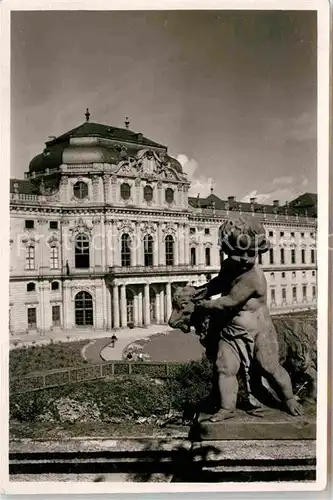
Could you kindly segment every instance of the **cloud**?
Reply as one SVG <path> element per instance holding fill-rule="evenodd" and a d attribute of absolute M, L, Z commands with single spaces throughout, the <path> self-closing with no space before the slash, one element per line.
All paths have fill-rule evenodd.
<path fill-rule="evenodd" d="M 257 203 L 263 203 L 272 204 L 273 200 L 279 200 L 282 205 L 287 201 L 291 201 L 297 197 L 304 192 L 304 187 L 308 185 L 308 178 L 298 179 L 300 178 L 295 179 L 292 177 L 281 177 L 273 180 L 272 185 L 272 189 L 267 190 L 267 192 L 260 192 L 256 190 L 253 190 L 245 195 L 241 201 L 244 202 L 249 202 L 251 198 L 256 198 Z"/>
<path fill-rule="evenodd" d="M 280 119 L 282 118 L 275 118 L 268 124 L 266 124 L 266 136 L 271 136 L 277 138 L 277 137 L 284 141 L 290 141 L 302 142 L 316 139 L 317 135 L 316 113 L 305 112 L 295 117 Z"/>
<path fill-rule="evenodd" d="M 276 185 L 285 185 L 292 184 L 294 180 L 295 179 L 291 176 L 281 176 L 283 177 L 276 178 L 273 180 L 273 184 Z"/>
<path fill-rule="evenodd" d="M 199 166 L 198 162 L 194 159 L 190 159 L 187 155 L 183 154 L 179 154 L 176 159 L 181 163 L 183 170 L 187 173 L 188 179 L 191 183 L 189 191 L 189 196 L 195 196 L 200 195 L 200 197 L 205 197 L 209 196 L 212 186 L 214 182 L 212 178 L 201 175 L 196 175 L 199 171 Z"/>

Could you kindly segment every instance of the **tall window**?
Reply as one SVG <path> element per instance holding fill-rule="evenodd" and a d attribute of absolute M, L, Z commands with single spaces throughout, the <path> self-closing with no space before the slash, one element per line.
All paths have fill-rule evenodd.
<path fill-rule="evenodd" d="M 296 302 L 297 300 L 297 289 L 294 285 L 294 287 L 292 287 L 292 294 L 293 302 Z"/>
<path fill-rule="evenodd" d="M 59 248 L 56 246 L 52 246 L 50 252 L 50 268 L 53 269 L 58 269 L 59 267 Z"/>
<path fill-rule="evenodd" d="M 305 285 L 302 286 L 302 291 L 303 301 L 306 301 L 307 297 L 307 286 Z"/>
<path fill-rule="evenodd" d="M 36 308 L 34 307 L 29 307 L 27 311 L 27 316 L 28 328 L 31 329 L 35 329 L 37 326 L 37 319 Z"/>
<path fill-rule="evenodd" d="M 145 235 L 144 240 L 144 265 L 147 266 L 153 266 L 153 237 L 150 235 Z"/>
<path fill-rule="evenodd" d="M 282 279 L 285 279 L 285 272 L 282 272 L 281 275 Z"/>
<path fill-rule="evenodd" d="M 311 249 L 311 264 L 314 264 L 315 262 L 315 250 L 313 249 Z"/>
<path fill-rule="evenodd" d="M 83 234 L 79 234 L 76 238 L 75 243 L 75 267 L 78 268 L 89 268 L 90 266 L 90 258 L 89 239 L 87 235 Z"/>
<path fill-rule="evenodd" d="M 80 291 L 75 297 L 75 324 L 78 326 L 93 326 L 93 304 L 92 297 L 89 293 L 85 291 Z"/>
<path fill-rule="evenodd" d="M 262 256 L 262 253 L 259 253 L 258 256 L 258 261 L 261 266 L 263 262 Z"/>
<path fill-rule="evenodd" d="M 291 264 L 295 264 L 296 262 L 296 256 L 295 249 L 291 249 Z"/>
<path fill-rule="evenodd" d="M 196 248 L 192 247 L 191 246 L 190 253 L 190 262 L 191 266 L 195 266 L 196 264 Z"/>
<path fill-rule="evenodd" d="M 272 248 L 270 248 L 269 251 L 269 262 L 270 264 L 274 264 L 274 252 Z"/>
<path fill-rule="evenodd" d="M 30 270 L 35 269 L 35 247 L 33 246 L 28 246 L 26 250 L 26 269 Z"/>
<path fill-rule="evenodd" d="M 56 306 L 52 306 L 52 325 L 55 326 L 60 326 L 61 323 L 60 318 L 60 305 L 54 305 Z"/>
<path fill-rule="evenodd" d="M 167 235 L 165 241 L 165 255 L 166 265 L 168 266 L 172 266 L 174 263 L 174 240 L 172 236 L 171 235 Z"/>
<path fill-rule="evenodd" d="M 205 262 L 206 266 L 210 266 L 211 264 L 211 249 L 208 247 L 206 247 L 205 252 Z"/>
<path fill-rule="evenodd" d="M 301 249 L 301 263 L 304 264 L 305 264 L 305 249 Z"/>
<path fill-rule="evenodd" d="M 275 290 L 273 287 L 271 290 L 271 303 L 274 304 L 276 303 L 276 299 Z"/>
<path fill-rule="evenodd" d="M 283 248 L 281 248 L 280 251 L 280 260 L 281 264 L 284 264 L 285 262 L 285 253 Z"/>
<path fill-rule="evenodd" d="M 124 267 L 130 267 L 131 265 L 131 243 L 130 236 L 126 233 L 121 236 L 121 266 Z"/>
<path fill-rule="evenodd" d="M 316 287 L 314 284 L 312 287 L 312 297 L 314 301 L 316 298 Z"/>
<path fill-rule="evenodd" d="M 286 302 L 286 288 L 282 288 L 282 301 L 285 302 Z"/>

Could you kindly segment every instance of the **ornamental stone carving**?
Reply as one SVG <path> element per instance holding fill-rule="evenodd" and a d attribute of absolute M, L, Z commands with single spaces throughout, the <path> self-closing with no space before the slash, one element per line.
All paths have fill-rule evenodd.
<path fill-rule="evenodd" d="M 61 178 L 61 184 L 65 186 L 66 185 L 68 185 L 69 179 L 69 177 L 65 175 L 64 174 Z"/>
<path fill-rule="evenodd" d="M 101 222 L 101 218 L 99 217 L 94 217 L 92 221 L 93 225 L 96 225 L 100 223 Z"/>
<path fill-rule="evenodd" d="M 55 233 L 54 233 L 48 238 L 47 242 L 50 247 L 58 247 L 60 244 L 60 242 L 57 234 Z"/>
<path fill-rule="evenodd" d="M 141 178 L 137 177 L 135 180 L 135 186 L 138 187 L 140 186 L 141 182 Z"/>
<path fill-rule="evenodd" d="M 111 182 L 113 185 L 117 184 L 117 177 L 116 175 L 112 175 L 111 178 Z"/>
<path fill-rule="evenodd" d="M 87 234 L 90 238 L 92 230 L 92 226 L 84 222 L 82 218 L 80 218 L 74 227 L 70 228 L 69 230 L 70 236 L 70 240 L 71 240 L 78 234 Z"/>
<path fill-rule="evenodd" d="M 141 227 L 141 232 L 144 234 L 152 234 L 156 232 L 156 226 L 154 223 L 148 222 L 144 222 L 142 226 Z"/>
<path fill-rule="evenodd" d="M 37 222 L 39 225 L 43 225 L 48 224 L 49 221 L 46 219 L 38 219 Z"/>
<path fill-rule="evenodd" d="M 21 240 L 23 244 L 27 247 L 32 246 L 34 246 L 39 243 L 39 239 L 38 236 L 34 235 L 26 235 L 28 236 L 23 236 L 23 238 Z"/>
<path fill-rule="evenodd" d="M 95 175 L 92 177 L 92 183 L 94 186 L 99 184 L 99 176 Z"/>
<path fill-rule="evenodd" d="M 167 223 L 165 227 L 163 229 L 164 238 L 168 235 L 170 235 L 175 236 L 176 232 L 176 228 L 175 228 L 174 224 L 170 223 Z"/>
<path fill-rule="evenodd" d="M 133 233 L 135 230 L 135 223 L 134 223 L 130 221 L 119 221 L 117 224 L 117 228 L 120 233 Z"/>

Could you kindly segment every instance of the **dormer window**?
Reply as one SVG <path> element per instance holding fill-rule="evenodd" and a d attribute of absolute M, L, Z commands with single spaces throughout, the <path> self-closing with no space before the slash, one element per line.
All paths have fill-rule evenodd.
<path fill-rule="evenodd" d="M 82 199 L 87 198 L 88 194 L 88 187 L 86 183 L 81 181 L 74 183 L 73 191 L 74 197 L 78 199 Z"/>

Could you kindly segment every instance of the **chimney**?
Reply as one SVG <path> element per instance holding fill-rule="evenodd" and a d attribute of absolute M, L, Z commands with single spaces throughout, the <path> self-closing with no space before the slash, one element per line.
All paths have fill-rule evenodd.
<path fill-rule="evenodd" d="M 230 202 L 234 202 L 235 200 L 235 196 L 228 196 L 228 200 L 229 204 Z"/>
<path fill-rule="evenodd" d="M 279 207 L 279 200 L 273 200 L 273 206 L 275 207 Z"/>

